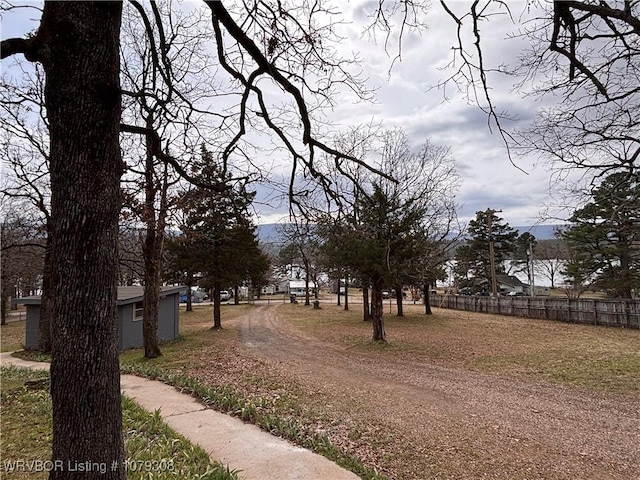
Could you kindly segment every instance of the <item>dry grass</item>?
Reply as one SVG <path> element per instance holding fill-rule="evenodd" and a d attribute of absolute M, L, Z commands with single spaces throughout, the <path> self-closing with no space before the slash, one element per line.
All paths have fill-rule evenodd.
<path fill-rule="evenodd" d="M 0 351 L 4 352 L 15 351 L 23 349 L 25 342 L 26 320 L 22 320 L 20 321 L 10 322 L 0 327 Z"/>
<path fill-rule="evenodd" d="M 355 305 L 347 312 L 333 305 L 324 307 L 322 317 L 313 311 L 290 308 L 281 309 L 281 315 L 308 335 L 360 351 L 376 348 L 384 355 L 400 356 L 439 365 L 494 373 L 533 380 L 547 380 L 609 392 L 640 392 L 640 331 L 484 314 L 435 308 L 432 316 L 424 315 L 422 306 L 405 305 L 405 317 L 399 318 L 390 313 L 388 303 L 384 314 L 388 345 L 381 349 L 370 344 L 371 324 L 361 321 L 360 305 Z"/>
<path fill-rule="evenodd" d="M 404 319 L 392 316 L 385 302 L 387 345 L 371 343 L 371 324 L 361 321 L 360 305 L 353 303 L 349 312 L 326 302 L 321 310 L 286 303 L 264 311 L 248 305 L 222 307 L 222 331 L 212 330 L 211 307 L 197 305 L 192 313 L 181 312 L 181 340 L 162 346 L 163 357 L 146 361 L 139 350 L 124 352 L 122 362 L 156 366 L 216 388 L 231 390 L 235 396 L 247 399 L 267 414 L 302 425 L 327 436 L 344 451 L 392 479 L 461 478 L 546 478 L 637 478 L 640 474 L 637 435 L 629 425 L 637 417 L 640 386 L 640 331 L 636 331 L 436 309 L 431 317 L 423 314 L 420 306 L 407 305 Z M 275 313 L 282 321 L 272 322 Z"/>
<path fill-rule="evenodd" d="M 635 331 L 435 309 L 432 316 L 423 315 L 421 306 L 405 305 L 406 317 L 394 318 L 385 302 L 387 345 L 371 343 L 371 324 L 361 321 L 360 305 L 353 303 L 351 312 L 324 302 L 321 311 L 300 305 L 280 304 L 277 309 L 259 310 L 250 306 L 230 307 L 223 313 L 223 331 L 210 330 L 210 308 L 202 307 L 181 319 L 184 340 L 163 347 L 164 357 L 145 362 L 136 351 L 124 355 L 123 361 L 143 362 L 183 375 L 215 388 L 232 389 L 234 395 L 252 402 L 269 415 L 292 420 L 329 437 L 336 446 L 392 479 L 458 478 L 572 478 L 632 478 L 640 467 L 633 459 L 625 467 L 615 463 L 607 453 L 584 457 L 582 453 L 596 449 L 589 425 L 604 422 L 599 431 L 613 428 L 615 414 L 601 408 L 633 409 L 640 386 L 640 332 Z M 580 420 L 556 430 L 555 419 L 576 416 L 569 405 L 580 405 Z M 430 384 L 443 385 L 434 391 Z M 605 435 L 614 438 L 615 429 Z M 274 313 L 283 321 L 273 321 Z M 540 418 L 548 410 L 550 417 Z"/>

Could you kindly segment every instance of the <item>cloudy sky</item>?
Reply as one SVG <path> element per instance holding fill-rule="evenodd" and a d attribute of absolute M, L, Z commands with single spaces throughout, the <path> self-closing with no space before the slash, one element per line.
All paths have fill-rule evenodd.
<path fill-rule="evenodd" d="M 349 23 L 343 27 L 348 39 L 344 43 L 345 50 L 358 51 L 363 60 L 364 75 L 371 86 L 378 89 L 375 103 L 354 103 L 348 95 L 339 100 L 330 115 L 338 128 L 353 124 L 379 123 L 385 128 L 400 127 L 406 131 L 413 145 L 417 146 L 429 138 L 434 143 L 450 147 L 462 182 L 458 197 L 459 215 L 464 221 L 475 217 L 475 211 L 490 208 L 503 211 L 499 214 L 513 227 L 543 223 L 561 223 L 556 219 L 543 219 L 542 214 L 550 200 L 551 176 L 547 165 L 532 156 L 525 157 L 512 151 L 513 165 L 509 159 L 504 143 L 495 127 L 489 128 L 487 115 L 450 84 L 445 91 L 433 87 L 452 74 L 453 70 L 445 68 L 452 58 L 451 48 L 456 41 L 455 25 L 436 0 L 425 18 L 427 29 L 419 32 L 404 32 L 401 60 L 392 63 L 397 45 L 392 37 L 386 53 L 382 35 L 374 40 L 363 29 L 370 21 L 366 15 L 377 2 L 351 1 L 339 7 Z M 526 42 L 509 37 L 519 28 L 507 15 L 494 17 L 481 27 L 486 65 L 495 66 L 502 64 L 514 66 Z M 516 79 L 502 75 L 490 77 L 492 98 L 498 111 L 508 111 L 513 120 L 502 122 L 509 129 L 524 127 L 530 123 L 541 103 L 513 90 Z M 518 25 L 527 13 L 525 2 L 513 1 L 508 3 Z M 267 223 L 279 217 L 286 207 L 276 212 L 263 208 L 262 222 Z M 453 0 L 448 3 L 459 13 L 468 10 L 470 1 Z"/>
<path fill-rule="evenodd" d="M 462 181 L 459 197 L 460 208 L 459 215 L 463 218 L 474 217 L 476 211 L 490 208 L 503 210 L 502 217 L 512 225 L 530 225 L 540 220 L 540 212 L 549 198 L 549 171 L 535 159 L 512 155 L 518 169 L 510 162 L 502 139 L 495 128 L 489 129 L 487 115 L 474 105 L 470 105 L 464 94 L 451 85 L 445 91 L 431 88 L 452 74 L 452 70 L 445 68 L 452 58 L 451 48 L 455 42 L 455 24 L 436 1 L 426 18 L 428 29 L 420 34 L 409 33 L 403 42 L 402 61 L 396 63 L 388 75 L 390 59 L 382 47 L 364 39 L 357 42 L 369 67 L 366 74 L 379 86 L 378 103 L 362 116 L 370 114 L 382 120 L 385 126 L 399 126 L 407 131 L 412 141 L 418 144 L 428 137 L 438 144 L 450 146 Z M 503 63 L 513 66 L 523 45 L 521 41 L 507 38 L 516 28 L 507 16 L 492 18 L 491 22 L 481 27 L 486 64 L 493 66 Z M 519 93 L 513 91 L 514 79 L 495 76 L 490 78 L 493 88 L 491 95 L 499 111 L 507 110 L 518 120 L 505 123 L 512 128 L 529 124 L 540 105 L 532 99 L 523 99 Z M 364 21 L 361 8 L 354 6 L 352 15 L 354 22 L 352 38 L 357 39 L 357 25 Z M 509 2 L 514 16 L 519 16 L 523 11 L 525 3 Z M 458 13 L 467 9 L 470 2 L 455 1 L 449 2 Z"/>
<path fill-rule="evenodd" d="M 411 143 L 417 146 L 429 138 L 434 143 L 450 147 L 462 182 L 458 198 L 460 217 L 465 220 L 475 217 L 475 211 L 490 208 L 502 210 L 501 216 L 512 226 L 540 223 L 540 214 L 549 198 L 550 174 L 545 165 L 530 157 L 512 156 L 519 169 L 511 164 L 502 140 L 495 129 L 490 131 L 486 114 L 472 104 L 451 85 L 446 91 L 430 88 L 452 74 L 451 70 L 442 69 L 451 61 L 451 48 L 455 42 L 455 25 L 436 1 L 425 19 L 429 29 L 418 32 L 406 32 L 403 41 L 402 58 L 391 67 L 396 45 L 392 40 L 387 54 L 381 36 L 375 41 L 362 32 L 369 20 L 364 16 L 376 2 L 358 0 L 339 5 L 347 24 L 341 27 L 348 38 L 341 47 L 347 52 L 358 51 L 363 60 L 363 75 L 369 78 L 369 86 L 378 89 L 375 103 L 354 103 L 349 96 L 337 99 L 335 109 L 327 114 L 338 128 L 364 123 L 379 123 L 385 128 L 401 127 L 408 133 Z M 482 27 L 486 63 L 494 66 L 501 63 L 514 64 L 523 45 L 521 41 L 506 38 L 517 28 L 505 17 L 496 17 Z M 494 77 L 492 81 L 492 96 L 498 110 L 507 110 L 518 119 L 509 123 L 508 128 L 527 125 L 541 105 L 513 91 L 514 79 Z M 276 209 L 260 206 L 262 224 L 282 218 L 287 212 L 286 203 L 273 200 L 272 204 Z M 22 34 L 30 28 L 3 19 L 3 38 Z M 523 1 L 508 2 L 516 18 L 526 9 Z M 449 4 L 459 12 L 467 9 L 470 2 L 453 0 Z"/>

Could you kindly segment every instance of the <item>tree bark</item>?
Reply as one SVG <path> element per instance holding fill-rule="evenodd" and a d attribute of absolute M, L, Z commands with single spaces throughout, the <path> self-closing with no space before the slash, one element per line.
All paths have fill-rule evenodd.
<path fill-rule="evenodd" d="M 149 135 L 146 139 L 145 180 L 145 200 L 142 217 L 146 225 L 146 236 L 143 243 L 144 273 L 143 328 L 143 342 L 145 358 L 155 358 L 162 355 L 158 343 L 158 324 L 160 293 L 160 279 L 161 259 L 163 244 L 163 228 L 159 229 L 160 224 L 157 220 L 155 208 L 156 195 L 158 190 L 155 185 L 154 172 L 154 155 Z M 146 128 L 153 129 L 153 120 L 150 114 L 146 121 Z"/>
<path fill-rule="evenodd" d="M 234 288 L 234 305 L 239 305 L 239 287 L 237 284 Z"/>
<path fill-rule="evenodd" d="M 372 277 L 372 304 L 371 309 L 373 329 L 373 341 L 377 341 L 386 342 L 386 334 L 384 329 L 383 310 L 383 300 L 382 293 L 384 282 L 383 277 Z"/>
<path fill-rule="evenodd" d="M 425 314 L 427 315 L 431 315 L 432 313 L 430 302 L 430 286 L 429 282 L 425 282 L 423 288 L 423 293 L 425 309 Z"/>
<path fill-rule="evenodd" d="M 53 234 L 49 225 L 47 225 L 47 235 L 42 280 L 42 289 L 38 336 L 38 350 L 42 353 L 46 354 L 51 353 L 52 348 L 51 335 L 52 288 L 53 289 L 52 281 L 51 248 Z"/>
<path fill-rule="evenodd" d="M 395 288 L 396 295 L 397 315 L 398 317 L 402 317 L 404 316 L 403 311 L 403 293 L 402 289 L 400 285 L 397 285 Z"/>
<path fill-rule="evenodd" d="M 308 267 L 305 263 L 305 302 L 304 306 L 309 306 L 310 304 L 309 280 L 309 278 Z"/>
<path fill-rule="evenodd" d="M 193 276 L 190 272 L 187 277 L 187 281 L 185 282 L 187 287 L 186 296 L 186 311 L 188 312 L 192 312 L 193 310 L 192 291 L 191 287 L 193 286 Z"/>
<path fill-rule="evenodd" d="M 9 295 L 4 285 L 1 286 L 0 293 L 1 296 L 0 301 L 0 325 L 6 325 L 7 321 L 7 304 L 9 299 Z"/>
<path fill-rule="evenodd" d="M 364 282 L 363 289 L 363 321 L 370 321 L 372 320 L 371 313 L 369 295 L 369 290 L 368 285 Z"/>
<path fill-rule="evenodd" d="M 117 247 L 120 194 L 119 184 L 123 166 L 120 154 L 119 133 L 121 106 L 119 79 L 119 38 L 122 4 L 118 2 L 46 2 L 37 38 L 43 47 L 38 54 L 46 73 L 45 99 L 49 121 L 52 230 L 51 258 L 52 272 L 52 337 L 51 390 L 53 409 L 53 460 L 66 468 L 51 470 L 49 479 L 79 479 L 86 480 L 125 479 L 118 341 L 117 287 L 118 261 Z M 106 471 L 74 472 L 67 467 L 86 463 L 106 465 Z"/>
<path fill-rule="evenodd" d="M 220 282 L 214 282 L 213 303 L 213 317 L 214 323 L 212 328 L 216 330 L 222 330 L 221 323 L 221 316 L 220 305 L 221 307 L 220 295 L 221 287 Z"/>
<path fill-rule="evenodd" d="M 345 276 L 345 289 L 344 306 L 344 310 L 347 311 L 349 310 L 349 304 L 348 299 L 349 291 L 348 278 L 349 277 Z"/>

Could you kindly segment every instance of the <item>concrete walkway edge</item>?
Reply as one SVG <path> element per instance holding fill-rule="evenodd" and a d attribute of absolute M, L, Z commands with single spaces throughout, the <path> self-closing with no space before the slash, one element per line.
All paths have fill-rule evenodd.
<path fill-rule="evenodd" d="M 171 428 L 204 449 L 212 459 L 228 466 L 230 470 L 240 470 L 239 477 L 250 480 L 358 480 L 358 476 L 344 469 L 322 456 L 292 444 L 281 438 L 273 436 L 256 426 L 206 407 L 189 395 L 180 393 L 177 389 L 161 382 L 131 375 L 122 374 L 121 379 L 121 387 L 124 394 L 149 411 L 160 410 L 161 417 Z M 0 364 L 47 370 L 49 365 L 45 363 L 25 361 L 12 356 L 8 353 L 0 353 Z"/>

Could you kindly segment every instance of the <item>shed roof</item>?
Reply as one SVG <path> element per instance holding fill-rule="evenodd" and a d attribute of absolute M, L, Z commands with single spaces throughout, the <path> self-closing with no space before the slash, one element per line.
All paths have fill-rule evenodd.
<path fill-rule="evenodd" d="M 117 305 L 119 306 L 142 301 L 144 297 L 144 286 L 126 286 L 117 288 Z M 41 302 L 41 296 L 32 296 L 16 298 L 12 300 L 12 303 L 28 305 L 39 305 Z M 185 291 L 187 287 L 183 285 L 177 286 L 161 286 L 160 296 L 163 297 Z"/>
<path fill-rule="evenodd" d="M 528 286 L 515 276 L 511 275 L 496 275 L 496 278 L 499 283 L 510 286 L 517 287 L 524 287 Z"/>

